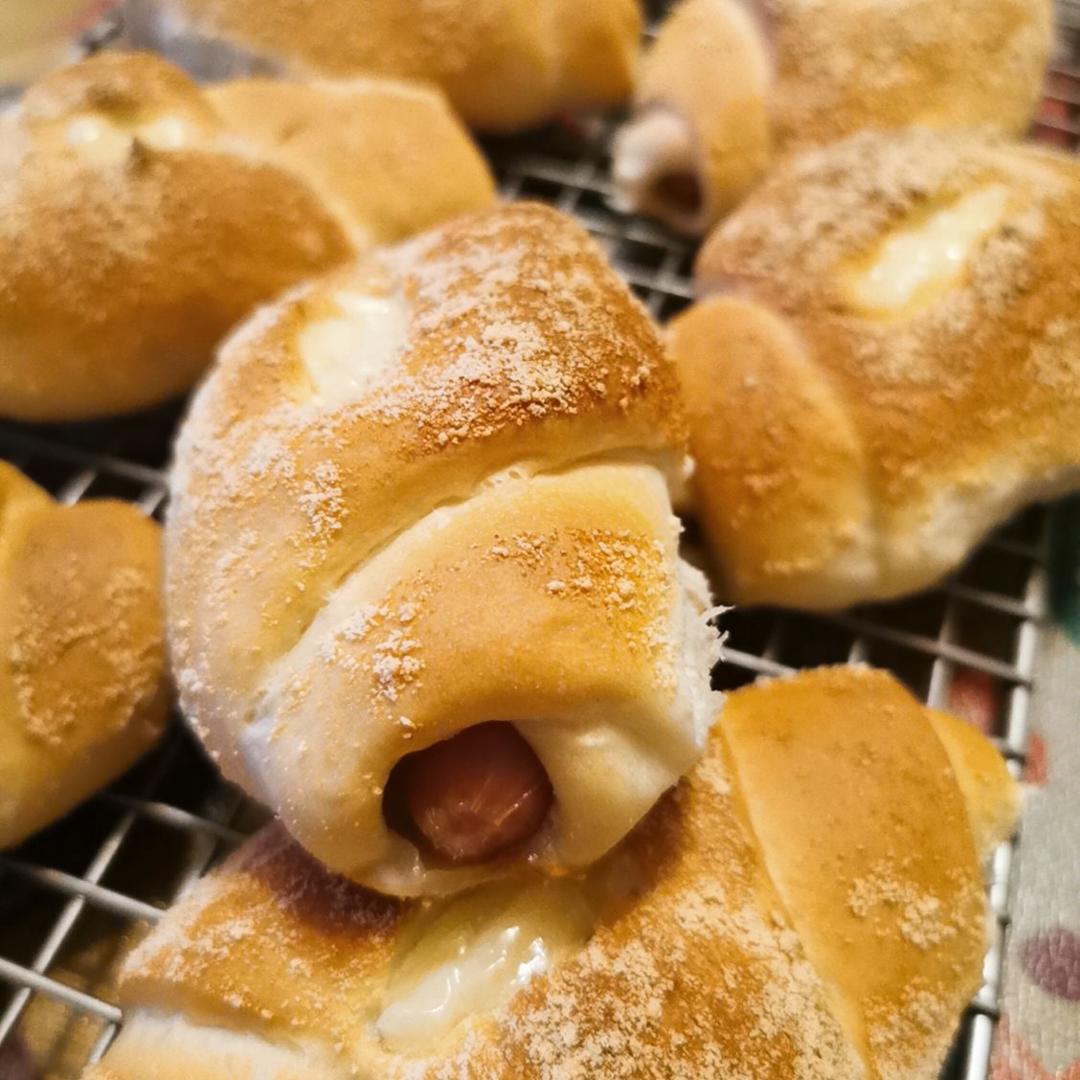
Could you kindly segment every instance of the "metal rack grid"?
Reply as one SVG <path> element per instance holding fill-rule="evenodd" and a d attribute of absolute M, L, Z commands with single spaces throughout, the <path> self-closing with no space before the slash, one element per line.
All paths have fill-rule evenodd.
<path fill-rule="evenodd" d="M 121 781 L 18 850 L 0 855 L 0 1079 L 20 1074 L 23 1035 L 32 1034 L 36 1052 L 47 1054 L 49 1077 L 72 1078 L 104 1052 L 122 1019 L 112 999 L 111 973 L 136 929 L 154 921 L 173 898 L 256 825 L 263 814 L 219 778 L 178 721 L 160 748 Z M 1018 776 L 1024 764 L 1035 657 L 1046 606 L 1048 512 L 1035 507 L 994 534 L 953 578 L 931 593 L 888 605 L 871 605 L 828 617 L 769 610 L 734 611 L 727 618 L 727 661 L 716 674 L 722 689 L 815 664 L 863 661 L 889 668 L 928 704 L 948 705 L 962 686 L 992 708 L 992 734 Z M 650 223 L 611 210 L 605 128 L 589 132 L 556 129 L 539 136 L 488 143 L 504 196 L 541 199 L 575 215 L 588 227 L 655 316 L 665 320 L 689 302 L 692 247 Z M 0 453 L 66 503 L 102 496 L 126 498 L 154 516 L 164 507 L 167 452 L 181 409 L 172 407 L 119 422 L 48 427 L 0 423 Z M 984 985 L 971 1004 L 944 1075 L 951 1080 L 983 1080 L 988 1075 L 991 1039 L 1000 999 L 1002 940 L 1008 920 L 1010 872 L 1015 846 L 1006 843 L 995 854 L 989 891 L 996 929 L 984 967 Z M 1061 48 L 1034 131 L 1039 138 L 1075 149 L 1080 141 L 1080 4 L 1069 2 L 1059 8 Z"/>

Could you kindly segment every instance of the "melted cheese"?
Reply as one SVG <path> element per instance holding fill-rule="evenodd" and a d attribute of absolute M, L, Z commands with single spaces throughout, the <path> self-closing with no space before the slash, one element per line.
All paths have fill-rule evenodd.
<path fill-rule="evenodd" d="M 485 887 L 423 909 L 404 934 L 376 1024 L 378 1035 L 394 1051 L 418 1050 L 438 1040 L 468 1016 L 489 1012 L 504 1004 L 530 980 L 585 944 L 592 932 L 596 915 L 585 883 L 564 879 L 497 887 Z"/>
<path fill-rule="evenodd" d="M 998 227 L 1007 208 L 1008 190 L 1001 185 L 992 185 L 975 191 L 908 227 L 889 235 L 880 246 L 876 257 L 869 267 L 863 266 L 849 279 L 850 295 L 856 306 L 864 310 L 892 314 L 906 312 L 913 304 L 925 304 L 935 299 L 959 281 L 968 262 L 981 242 Z"/>
<path fill-rule="evenodd" d="M 69 144 L 81 155 L 95 162 L 104 163 L 123 161 L 130 151 L 132 139 L 122 128 L 97 115 L 85 114 L 73 118 L 67 125 L 66 134 Z"/>
<path fill-rule="evenodd" d="M 160 150 L 175 150 L 185 148 L 191 144 L 195 133 L 191 124 L 183 117 L 172 114 L 165 114 L 141 124 L 135 130 L 135 136 L 148 145 Z"/>
<path fill-rule="evenodd" d="M 394 362 L 403 350 L 407 339 L 407 314 L 400 297 L 368 295 L 341 291 L 333 297 L 339 313 L 310 323 L 301 331 L 298 340 L 300 357 L 317 393 L 330 402 L 346 402 L 354 399 Z"/>
<path fill-rule="evenodd" d="M 69 120 L 66 130 L 67 141 L 76 151 L 95 162 L 112 163 L 125 160 L 130 152 L 133 142 L 137 139 L 146 145 L 158 150 L 174 150 L 184 148 L 192 143 L 195 133 L 193 126 L 183 117 L 173 114 L 164 114 L 137 124 L 122 124 L 98 114 L 86 113 Z"/>

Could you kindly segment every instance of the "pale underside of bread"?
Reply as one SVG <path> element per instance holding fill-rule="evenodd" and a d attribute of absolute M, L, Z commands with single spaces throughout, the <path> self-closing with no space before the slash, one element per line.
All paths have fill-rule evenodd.
<path fill-rule="evenodd" d="M 929 0 L 836 0 L 815 5 L 793 0 L 744 4 L 736 0 L 688 0 L 674 9 L 644 57 L 634 122 L 619 135 L 615 150 L 615 177 L 631 206 L 658 216 L 683 232 L 701 233 L 752 190 L 774 156 L 825 143 L 864 129 L 885 130 L 915 124 L 944 129 L 984 129 L 1011 135 L 1026 131 L 1038 99 L 1052 38 L 1052 4 L 1047 0 L 968 0 L 946 5 Z M 669 112 L 681 127 L 658 132 L 650 147 L 627 133 L 660 111 Z M 695 204 L 685 205 L 690 180 L 699 187 Z M 670 186 L 671 172 L 684 177 L 680 188 Z M 631 172 L 641 173 L 634 183 L 625 182 Z"/>
<path fill-rule="evenodd" d="M 192 1022 L 185 1017 L 136 1011 L 127 1018 L 122 1031 L 110 1049 L 105 1063 L 90 1068 L 83 1073 L 83 1080 L 334 1080 L 350 1075 L 316 1048 L 280 1045 L 255 1035 Z"/>
<path fill-rule="evenodd" d="M 160 539 L 158 527 L 131 507 L 115 502 L 88 502 L 75 507 L 58 506 L 10 466 L 0 467 L 0 849 L 14 844 L 53 821 L 124 771 L 162 735 L 169 702 L 164 672 Z"/>
<path fill-rule="evenodd" d="M 704 760 L 593 875 L 624 885 L 604 894 L 591 940 L 488 1014 L 469 1017 L 428 1046 L 388 1051 L 374 1027 L 415 905 L 382 898 L 328 874 L 273 827 L 256 838 L 190 894 L 129 958 L 121 996 L 132 1025 L 109 1054 L 97 1080 L 173 1080 L 168 1061 L 190 1061 L 195 1045 L 205 1050 L 199 1078 L 247 1077 L 240 1062 L 265 1062 L 267 1078 L 305 1076 L 301 1062 L 317 1061 L 325 1076 L 502 1078 L 577 1077 L 927 1077 L 939 1066 L 963 1005 L 979 983 L 985 929 L 979 864 L 987 851 L 972 840 L 989 819 L 1010 817 L 1016 793 L 1000 758 L 980 745 L 955 774 L 929 714 L 886 674 L 851 668 L 827 669 L 733 693 Z M 980 787 L 987 796 L 975 807 L 965 803 L 965 791 Z"/>
<path fill-rule="evenodd" d="M 668 336 L 687 392 L 700 514 L 711 541 L 717 569 L 733 599 L 826 608 L 907 593 L 930 584 L 960 563 L 983 534 L 1022 505 L 1072 490 L 1080 481 L 1080 324 L 1071 316 L 1080 269 L 1074 237 L 1080 224 L 1080 172 L 1074 162 L 1051 154 L 914 130 L 896 135 L 863 135 L 798 159 L 760 189 L 706 244 L 698 261 L 697 281 L 702 300 L 673 322 Z M 889 234 L 976 191 L 1006 191 L 1005 217 L 974 249 L 957 280 L 941 293 L 897 313 L 866 312 L 854 307 L 845 284 Z"/>
<path fill-rule="evenodd" d="M 534 857 L 551 870 L 588 863 L 617 841 L 699 754 L 714 712 L 707 674 L 717 655 L 716 635 L 704 622 L 709 600 L 699 575 L 679 562 L 669 490 L 683 459 L 673 374 L 646 315 L 581 230 L 551 210 L 521 204 L 474 214 L 397 250 L 381 252 L 267 309 L 227 345 L 180 435 L 167 537 L 172 646 L 185 710 L 229 774 L 280 811 L 293 833 L 336 870 L 396 895 L 461 887 L 507 867 L 440 868 L 384 823 L 380 802 L 395 761 L 483 721 L 510 721 L 531 745 L 555 784 L 559 807 L 531 847 L 512 858 Z M 589 810 L 591 783 L 608 790 L 602 813 Z"/>
<path fill-rule="evenodd" d="M 562 112 L 615 105 L 629 96 L 642 17 L 634 0 L 606 0 L 584 5 L 567 0 L 540 0 L 532 5 L 492 0 L 433 5 L 387 0 L 366 3 L 361 15 L 346 0 L 325 0 L 315 7 L 295 0 L 278 0 L 271 6 L 256 0 L 128 0 L 135 40 L 159 47 L 206 76 L 288 71 L 295 74 L 343 77 L 369 75 L 429 81 L 442 88 L 467 124 L 497 132 L 533 126 Z"/>

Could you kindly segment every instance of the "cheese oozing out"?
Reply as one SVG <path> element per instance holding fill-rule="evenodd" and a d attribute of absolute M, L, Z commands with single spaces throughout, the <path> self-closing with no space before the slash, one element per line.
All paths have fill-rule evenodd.
<path fill-rule="evenodd" d="M 439 1040 L 465 1018 L 497 1009 L 533 978 L 586 944 L 593 930 L 597 913 L 586 881 L 565 878 L 480 888 L 445 901 L 437 901 L 419 909 L 404 933 L 374 1027 L 385 1045 L 393 1051 L 416 1051 Z"/>
<path fill-rule="evenodd" d="M 404 349 L 408 334 L 408 322 L 405 304 L 400 296 L 363 294 L 343 290 L 333 294 L 338 313 L 310 322 L 301 331 L 297 343 L 301 360 L 317 394 L 329 403 L 344 403 L 354 399 L 391 365 Z"/>
<path fill-rule="evenodd" d="M 73 117 L 67 124 L 66 135 L 69 145 L 86 158 L 103 164 L 125 161 L 135 140 L 158 150 L 179 150 L 192 144 L 196 133 L 193 126 L 185 117 L 168 113 L 133 124 L 124 124 L 97 113 L 86 113 Z"/>
<path fill-rule="evenodd" d="M 914 306 L 930 303 L 956 284 L 981 242 L 997 229 L 1007 210 L 1009 192 L 1003 185 L 990 185 L 981 188 L 899 230 L 893 232 L 884 239 L 870 264 L 863 263 L 848 277 L 849 294 L 857 309 L 891 315 L 906 313 Z"/>

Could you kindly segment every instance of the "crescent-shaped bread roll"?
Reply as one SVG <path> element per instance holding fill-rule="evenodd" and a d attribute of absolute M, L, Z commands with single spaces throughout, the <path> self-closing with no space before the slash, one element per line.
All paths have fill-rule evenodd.
<path fill-rule="evenodd" d="M 670 324 L 669 343 L 680 372 L 696 464 L 694 498 L 726 600 L 827 609 L 901 595 L 930 585 L 961 563 L 984 533 L 1024 505 L 1080 486 L 1080 323 L 1075 312 L 1080 276 L 1080 166 L 1072 158 L 1034 149 L 912 129 L 904 134 L 865 134 L 804 156 L 778 171 L 705 243 L 696 268 L 699 301 Z"/>
<path fill-rule="evenodd" d="M 734 692 L 712 734 L 708 754 L 622 845 L 585 875 L 553 881 L 488 884 L 450 900 L 401 902 L 377 896 L 328 873 L 272 826 L 196 887 L 129 957 L 120 979 L 126 1024 L 92 1080 L 233 1080 L 238 1077 L 517 1080 L 578 1076 L 717 1080 L 721 1077 L 921 1080 L 937 1074 L 964 1006 L 979 985 L 987 930 L 980 865 L 1016 819 L 1017 793 L 1001 759 L 976 731 L 949 718 L 957 755 L 942 742 L 934 716 L 884 673 L 839 667 Z"/>
<path fill-rule="evenodd" d="M 0 414 L 30 420 L 76 419 L 122 412 L 155 404 L 189 388 L 206 365 L 219 338 L 252 307 L 298 281 L 346 259 L 353 250 L 345 231 L 306 183 L 281 168 L 226 145 L 224 127 L 198 88 L 176 69 L 148 55 L 104 53 L 42 79 L 0 124 Z"/>
<path fill-rule="evenodd" d="M 303 86 L 242 81 L 203 92 L 177 69 L 147 54 L 105 53 L 44 78 L 0 124 L 0 414 L 28 420 L 74 420 L 148 407 L 187 390 L 206 367 L 218 342 L 251 308 L 377 241 L 395 239 L 492 200 L 494 184 L 475 147 L 436 92 L 390 83 Z"/>
<path fill-rule="evenodd" d="M 865 129 L 890 129 L 916 124 L 942 129 L 975 128 L 1020 135 L 1029 125 L 1040 94 L 1052 39 L 1053 0 L 823 0 L 683 0 L 666 20 L 643 62 L 634 115 L 616 136 L 612 167 L 618 195 L 627 208 L 654 215 L 679 231 L 699 235 L 743 198 L 779 155 L 826 143 Z"/>
<path fill-rule="evenodd" d="M 257 79 L 240 79 L 207 87 L 206 98 L 229 128 L 305 178 L 327 203 L 360 230 L 365 244 L 395 242 L 494 200 L 495 184 L 485 160 L 437 89 L 380 79 L 302 83 Z"/>
<path fill-rule="evenodd" d="M 472 214 L 399 248 L 378 252 L 262 312 L 228 342 L 179 436 L 166 537 L 171 637 L 183 706 L 228 776 L 279 812 L 296 838 L 336 871 L 395 895 L 451 891 L 530 862 L 548 874 L 586 865 L 612 847 L 700 755 L 715 709 L 708 673 L 719 652 L 702 576 L 679 560 L 668 482 L 682 478 L 684 447 L 675 379 L 650 320 L 581 229 L 550 208 L 520 203 Z"/>
<path fill-rule="evenodd" d="M 0 849 L 13 845 L 56 819 L 127 769 L 163 733 L 169 701 L 164 665 L 160 537 L 158 527 L 129 505 L 111 501 L 90 501 L 70 507 L 59 505 L 10 465 L 0 462 Z"/>
<path fill-rule="evenodd" d="M 642 19 L 636 0 L 534 0 L 455 0 L 434 4 L 419 0 L 367 0 L 360 8 L 350 0 L 167 0 L 128 0 L 126 20 L 134 41 L 160 49 L 205 77 L 268 72 L 343 77 L 374 75 L 431 82 L 439 86 L 468 125 L 492 131 L 508 131 L 535 126 L 563 112 L 607 107 L 621 103 L 630 94 Z"/>

